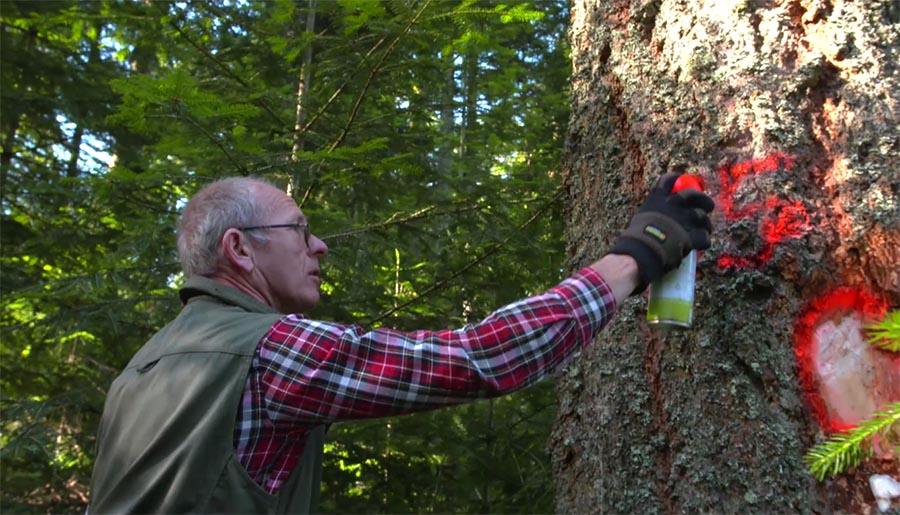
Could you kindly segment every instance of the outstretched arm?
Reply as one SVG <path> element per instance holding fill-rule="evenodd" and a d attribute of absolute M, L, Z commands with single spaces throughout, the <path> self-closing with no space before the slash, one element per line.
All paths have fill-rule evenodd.
<path fill-rule="evenodd" d="M 612 293 L 617 307 L 621 306 L 625 299 L 633 293 L 640 283 L 637 261 L 629 255 L 619 254 L 608 254 L 591 265 L 591 268 L 597 272 L 604 279 Z"/>

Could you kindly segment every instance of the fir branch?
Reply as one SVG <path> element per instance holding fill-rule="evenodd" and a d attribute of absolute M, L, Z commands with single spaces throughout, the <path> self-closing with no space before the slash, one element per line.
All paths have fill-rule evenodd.
<path fill-rule="evenodd" d="M 848 468 L 856 466 L 865 458 L 869 457 L 874 453 L 873 446 L 873 440 L 879 436 L 883 436 L 886 440 L 890 440 L 890 433 L 900 421 L 900 402 L 888 405 L 888 410 L 876 414 L 873 418 L 862 423 L 856 428 L 832 436 L 826 441 L 817 445 L 809 451 L 804 458 L 809 467 L 810 472 L 820 481 L 827 477 L 832 477 L 847 470 Z M 900 453 L 900 441 L 896 449 Z"/>
<path fill-rule="evenodd" d="M 877 323 L 867 326 L 869 333 L 869 343 L 881 349 L 893 352 L 900 352 L 900 310 L 892 310 L 886 314 L 884 318 Z"/>
<path fill-rule="evenodd" d="M 173 16 L 168 24 L 197 51 L 212 62 L 229 77 L 234 80 L 249 91 L 254 90 L 239 74 L 235 72 L 212 53 L 204 48 L 189 35 L 186 30 L 177 24 Z M 278 122 L 280 126 L 287 126 L 286 122 L 262 99 L 259 98 L 252 101 L 271 115 Z M 154 5 L 161 13 L 164 19 L 169 18 L 168 8 L 158 3 Z"/>
<path fill-rule="evenodd" d="M 354 229 L 320 236 L 322 240 L 330 243 L 335 240 L 382 229 L 396 225 L 403 225 L 426 218 L 450 215 L 459 215 L 467 212 L 483 210 L 488 211 L 492 206 L 525 204 L 540 200 L 540 196 L 534 195 L 523 199 L 494 202 L 490 205 L 481 203 L 472 205 L 468 200 L 452 202 L 449 209 L 438 209 L 437 205 L 426 206 L 407 213 L 399 212 L 394 213 L 387 219 Z"/>
<path fill-rule="evenodd" d="M 207 130 L 195 119 L 189 114 L 186 112 L 183 113 L 183 117 L 200 131 L 218 148 L 224 153 L 227 158 L 243 176 L 247 176 L 250 174 L 243 165 L 236 159 L 222 142 Z"/>
<path fill-rule="evenodd" d="M 361 105 L 376 76 L 383 68 L 387 57 L 391 54 L 402 39 L 419 20 L 433 0 L 426 0 L 422 6 L 395 37 L 374 66 L 370 70 L 362 90 L 357 97 L 343 128 L 338 136 L 327 148 L 328 153 L 332 152 L 343 143 L 359 111 Z M 305 191 L 299 204 L 302 208 L 311 196 L 313 190 L 318 181 L 312 180 Z M 313 120 L 301 129 L 301 133 L 305 132 Z M 374 46 L 379 47 L 387 38 L 383 38 Z"/>
<path fill-rule="evenodd" d="M 492 247 L 476 257 L 466 265 L 452 273 L 451 275 L 437 282 L 417 296 L 410 299 L 388 310 L 383 312 L 371 321 L 369 325 L 373 325 L 379 322 L 410 305 L 420 301 L 435 291 L 445 287 L 445 286 L 470 269 L 476 266 L 502 249 L 514 238 L 511 235 L 499 243 L 495 243 Z M 557 201 L 562 197 L 566 190 L 565 187 L 559 187 L 556 191 L 552 198 L 543 205 L 527 220 L 517 227 L 520 231 L 538 219 Z"/>
<path fill-rule="evenodd" d="M 337 148 L 345 139 L 359 111 L 360 107 L 370 88 L 376 76 L 382 69 L 387 58 L 393 51 L 402 39 L 419 20 L 419 19 L 429 6 L 432 0 L 426 0 L 421 7 L 416 13 L 406 24 L 403 28 L 395 37 L 378 61 L 369 72 L 362 90 L 357 97 L 343 128 L 338 136 L 328 147 L 329 152 Z"/>

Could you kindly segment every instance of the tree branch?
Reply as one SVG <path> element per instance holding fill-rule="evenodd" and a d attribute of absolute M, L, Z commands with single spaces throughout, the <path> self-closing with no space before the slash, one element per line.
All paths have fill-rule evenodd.
<path fill-rule="evenodd" d="M 189 36 L 173 19 L 169 24 L 177 31 L 180 36 L 188 42 L 191 46 L 205 57 L 211 61 L 228 76 L 237 82 L 242 86 L 252 91 L 254 89 L 237 74 L 230 69 L 215 56 L 202 47 Z M 261 98 L 253 99 L 254 103 L 263 109 L 268 113 L 283 127 L 287 127 L 287 123 L 279 117 L 277 113 L 265 102 Z M 164 11 L 162 5 L 166 5 L 161 2 L 155 2 L 154 4 L 164 16 L 168 16 L 168 12 Z"/>
<path fill-rule="evenodd" d="M 427 206 L 405 215 L 397 213 L 385 220 L 351 230 L 326 235 L 321 237 L 323 240 L 328 241 L 364 233 L 380 229 L 394 225 L 402 225 L 414 221 L 430 217 L 452 214 L 458 214 L 471 211 L 475 211 L 492 207 L 488 205 L 478 204 L 474 205 L 466 205 L 449 209 L 438 211 L 436 205 Z M 538 199 L 534 197 L 530 197 L 525 199 L 496 203 L 491 205 L 513 205 L 533 202 Z M 455 202 L 458 204 L 463 204 L 463 202 Z"/>
<path fill-rule="evenodd" d="M 333 150 L 342 143 L 349 131 L 351 126 L 357 115 L 362 102 L 368 91 L 375 77 L 381 69 L 388 55 L 390 55 L 401 39 L 408 33 L 425 11 L 430 4 L 432 0 L 426 0 L 418 11 L 408 22 L 401 32 L 396 36 L 381 57 L 378 62 L 370 71 L 363 88 L 358 96 L 344 127 L 338 137 L 329 147 L 329 151 Z"/>
<path fill-rule="evenodd" d="M 384 312 L 370 322 L 370 325 L 377 323 L 400 310 L 405 308 L 421 300 L 435 291 L 444 287 L 455 279 L 495 254 L 502 248 L 512 240 L 513 236 L 509 236 L 499 243 L 497 243 L 448 277 L 432 285 L 416 297 L 400 304 L 399 305 Z M 545 213 L 565 192 L 565 187 L 559 187 L 554 194 L 553 197 L 542 206 L 526 221 L 516 228 L 519 230 L 523 229 L 532 223 Z"/>
<path fill-rule="evenodd" d="M 370 71 L 363 88 L 356 100 L 349 116 L 341 132 L 328 148 L 328 152 L 333 151 L 344 141 L 356 116 L 364 98 L 375 77 L 382 68 L 385 60 L 392 52 L 399 42 L 417 22 L 430 4 L 432 0 L 426 0 L 422 6 L 393 40 L 382 55 L 378 62 Z M 338 89 L 326 103 L 303 128 L 303 133 L 323 113 L 325 109 L 350 82 L 349 80 Z M 311 180 L 299 204 L 301 209 L 310 197 L 315 185 L 315 180 Z M 361 64 L 365 62 L 386 39 L 382 37 L 366 55 Z"/>
<path fill-rule="evenodd" d="M 183 116 L 196 127 L 223 152 L 232 164 L 239 170 L 242 175 L 246 176 L 250 175 L 243 165 L 239 163 L 224 145 L 210 133 L 197 121 L 187 113 L 183 113 Z"/>

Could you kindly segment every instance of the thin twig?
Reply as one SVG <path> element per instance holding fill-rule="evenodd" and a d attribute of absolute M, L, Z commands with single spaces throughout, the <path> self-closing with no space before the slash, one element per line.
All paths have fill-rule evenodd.
<path fill-rule="evenodd" d="M 437 206 L 433 205 L 422 208 L 403 216 L 399 213 L 394 214 L 385 220 L 351 230 L 320 236 L 324 241 L 328 241 L 364 233 L 396 225 L 401 225 L 426 218 L 453 214 L 456 215 L 467 212 L 488 209 L 494 205 L 513 205 L 532 202 L 538 199 L 530 196 L 529 198 L 495 203 L 491 205 L 478 204 L 472 205 L 470 204 L 446 210 L 436 210 Z M 464 202 L 457 202 L 458 205 Z"/>
<path fill-rule="evenodd" d="M 435 291 L 445 286 L 458 277 L 485 260 L 495 254 L 508 243 L 512 240 L 513 236 L 509 236 L 499 243 L 497 243 L 467 264 L 456 271 L 446 278 L 434 284 L 419 295 L 392 308 L 384 312 L 370 322 L 370 325 L 377 323 L 400 310 L 405 308 L 412 304 L 421 300 Z M 565 191 L 564 187 L 559 187 L 551 199 L 542 206 L 525 222 L 516 228 L 519 230 L 523 229 L 535 221 L 555 203 L 562 196 Z"/>
<path fill-rule="evenodd" d="M 184 113 L 184 117 L 196 127 L 223 152 L 232 164 L 240 171 L 241 175 L 247 176 L 249 174 L 243 165 L 239 163 L 223 144 L 203 127 L 201 124 L 188 114 Z"/>
<path fill-rule="evenodd" d="M 176 23 L 173 16 L 173 18 L 170 24 L 178 33 L 185 40 L 195 49 L 215 64 L 231 78 L 250 91 L 254 89 L 247 83 L 236 73 L 229 68 L 216 57 L 198 44 Z M 281 126 L 287 127 L 287 125 L 270 106 L 261 99 L 257 98 L 253 102 L 270 114 Z M 165 17 L 169 14 L 161 8 L 162 2 L 156 2 L 155 5 Z"/>
<path fill-rule="evenodd" d="M 382 37 L 374 46 L 369 49 L 360 62 L 355 70 L 349 75 L 348 79 L 337 88 L 328 99 L 313 115 L 303 126 L 300 130 L 301 133 L 305 133 L 324 113 L 327 109 L 349 85 L 353 83 L 353 77 L 355 77 L 356 73 L 368 59 L 388 38 Z"/>
<path fill-rule="evenodd" d="M 341 144 L 349 132 L 351 126 L 357 115 L 362 102 L 375 77 L 381 69 L 388 55 L 390 55 L 401 39 L 408 33 L 425 11 L 431 2 L 431 0 L 427 0 L 418 11 L 408 22 L 402 31 L 397 35 L 383 54 L 376 65 L 370 71 L 363 88 L 356 100 L 349 116 L 341 133 L 329 148 L 329 152 L 333 150 Z"/>
<path fill-rule="evenodd" d="M 381 69 L 388 55 L 390 55 L 399 42 L 412 28 L 430 4 L 432 0 L 427 0 L 406 25 L 396 36 L 382 55 L 378 62 L 370 71 L 363 88 L 356 100 L 349 116 L 341 132 L 332 144 L 327 149 L 329 153 L 338 147 L 345 139 L 357 115 L 362 102 L 375 77 Z M 317 119 L 324 110 L 349 83 L 349 79 L 336 91 L 328 101 L 301 130 L 305 132 L 310 125 Z M 316 183 L 313 178 L 307 187 L 299 204 L 302 208 L 311 195 Z M 387 39 L 382 37 L 366 55 L 361 64 Z"/>

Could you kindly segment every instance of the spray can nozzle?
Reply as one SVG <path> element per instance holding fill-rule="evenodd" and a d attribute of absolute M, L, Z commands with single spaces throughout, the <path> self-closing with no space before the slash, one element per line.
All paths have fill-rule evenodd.
<path fill-rule="evenodd" d="M 673 186 L 672 192 L 674 193 L 688 189 L 695 189 L 699 191 L 704 191 L 704 182 L 701 176 L 687 174 L 683 174 L 677 178 Z"/>

